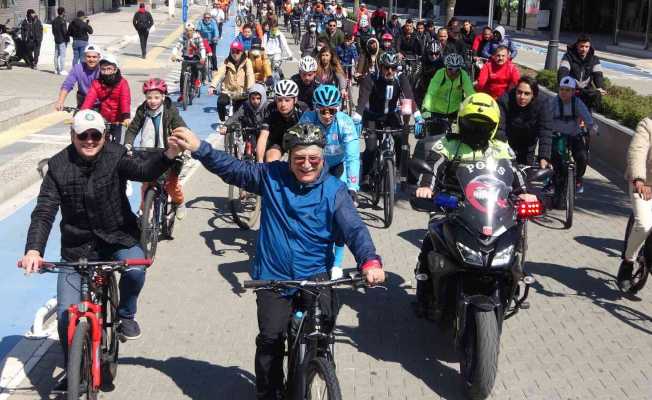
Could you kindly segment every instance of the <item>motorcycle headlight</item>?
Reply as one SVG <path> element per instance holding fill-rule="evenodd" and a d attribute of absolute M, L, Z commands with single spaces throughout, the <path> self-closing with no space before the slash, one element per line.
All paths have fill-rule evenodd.
<path fill-rule="evenodd" d="M 500 251 L 495 254 L 491 264 L 492 267 L 499 266 L 503 266 L 509 264 L 512 259 L 514 251 L 514 245 L 511 245 Z"/>
<path fill-rule="evenodd" d="M 470 248 L 462 243 L 458 242 L 456 244 L 462 258 L 466 263 L 477 266 L 484 266 L 483 259 L 481 253 Z"/>

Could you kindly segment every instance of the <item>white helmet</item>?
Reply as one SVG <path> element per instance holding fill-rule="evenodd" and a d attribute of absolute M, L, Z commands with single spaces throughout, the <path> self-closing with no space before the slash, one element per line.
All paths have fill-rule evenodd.
<path fill-rule="evenodd" d="M 300 72 L 315 72 L 317 69 L 317 63 L 316 61 L 313 57 L 309 56 L 305 56 L 300 60 L 299 69 Z"/>
<path fill-rule="evenodd" d="M 291 80 L 285 79 L 277 82 L 274 87 L 274 95 L 282 97 L 297 97 L 299 93 L 299 89 L 297 84 Z"/>
<path fill-rule="evenodd" d="M 116 56 L 110 53 L 106 53 L 102 55 L 102 57 L 100 61 L 100 65 L 103 64 L 107 63 L 115 65 L 116 68 L 119 68 L 120 66 Z"/>

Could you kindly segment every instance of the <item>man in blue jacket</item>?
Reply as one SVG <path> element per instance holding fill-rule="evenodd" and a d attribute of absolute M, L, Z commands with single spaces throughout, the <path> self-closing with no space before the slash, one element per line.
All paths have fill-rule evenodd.
<path fill-rule="evenodd" d="M 199 20 L 196 26 L 197 31 L 199 32 L 202 38 L 207 40 L 211 47 L 212 53 L 211 62 L 211 66 L 212 70 L 217 70 L 216 46 L 219 38 L 218 33 L 218 27 L 216 21 L 211 17 L 210 13 L 206 12 L 203 16 L 203 19 Z M 208 53 L 209 49 L 206 49 Z"/>
<path fill-rule="evenodd" d="M 329 280 L 328 271 L 332 267 L 334 258 L 333 247 L 336 242 L 348 244 L 368 285 L 381 284 L 385 279 L 380 258 L 377 254 L 369 233 L 354 207 L 346 185 L 328 171 L 324 151 L 326 140 L 319 127 L 308 123 L 301 123 L 289 129 L 283 136 L 283 147 L 289 154 L 289 162 L 276 161 L 264 164 L 241 161 L 222 151 L 214 149 L 185 128 L 176 128 L 169 140 L 184 149 L 191 150 L 193 158 L 200 160 L 207 169 L 221 177 L 226 182 L 262 196 L 262 214 L 254 262 L 251 275 L 255 279 L 275 280 L 294 279 Z M 257 379 L 256 388 L 258 399 L 277 399 L 283 388 L 284 337 L 292 308 L 293 296 L 272 291 L 257 291 L 257 312 L 260 332 L 256 340 L 255 370 Z M 336 309 L 325 310 L 326 318 L 334 321 Z M 326 289 L 326 298 L 332 299 L 335 293 Z"/>

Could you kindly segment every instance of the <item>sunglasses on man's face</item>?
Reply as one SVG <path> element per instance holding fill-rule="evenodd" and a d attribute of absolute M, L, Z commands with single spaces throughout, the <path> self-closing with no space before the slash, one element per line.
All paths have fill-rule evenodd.
<path fill-rule="evenodd" d="M 293 160 L 293 163 L 300 166 L 305 164 L 306 160 L 310 163 L 310 165 L 314 167 L 320 164 L 322 160 L 322 156 L 311 155 L 309 156 L 294 156 L 292 160 Z"/>
<path fill-rule="evenodd" d="M 86 131 L 76 135 L 79 141 L 85 141 L 89 139 L 89 138 L 94 141 L 98 141 L 102 139 L 103 134 L 101 132 L 94 130 L 90 131 Z"/>
<path fill-rule="evenodd" d="M 320 115 L 324 116 L 329 114 L 331 115 L 335 115 L 337 111 L 337 108 L 333 107 L 323 107 L 319 109 L 319 111 Z"/>

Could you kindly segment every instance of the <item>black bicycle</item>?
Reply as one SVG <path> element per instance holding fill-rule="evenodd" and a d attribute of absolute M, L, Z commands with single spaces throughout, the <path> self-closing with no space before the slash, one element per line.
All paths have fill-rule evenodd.
<path fill-rule="evenodd" d="M 370 121 L 369 126 L 362 131 L 365 138 L 372 134 L 376 134 L 380 141 L 375 154 L 373 164 L 369 170 L 369 191 L 373 205 L 377 206 L 382 197 L 383 202 L 384 222 L 385 227 L 389 227 L 393 220 L 393 212 L 395 200 L 396 180 L 396 167 L 395 136 L 402 136 L 405 145 L 413 126 L 406 126 L 394 129 L 388 126 L 385 126 L 379 129 L 375 129 L 375 122 Z M 401 150 L 403 161 L 405 166 L 410 153 Z M 407 173 L 400 175 L 407 178 Z"/>
<path fill-rule="evenodd" d="M 261 200 L 260 196 L 233 185 L 229 185 L 228 196 L 229 200 L 228 204 L 235 223 L 242 229 L 250 229 L 255 225 L 259 218 L 261 210 Z M 225 138 L 225 148 L 226 152 L 241 160 L 256 163 L 256 141 L 259 128 L 255 127 L 244 127 L 239 123 L 234 123 L 227 126 L 227 134 Z"/>
<path fill-rule="evenodd" d="M 293 399 L 319 399 L 338 400 L 342 398 L 339 382 L 337 377 L 334 356 L 334 350 L 335 338 L 333 332 L 335 321 L 334 315 L 331 322 L 325 320 L 322 303 L 333 299 L 324 297 L 329 296 L 322 290 L 343 285 L 355 286 L 362 283 L 363 278 L 350 276 L 345 278 L 322 282 L 298 280 L 275 281 L 271 280 L 261 280 L 245 281 L 242 287 L 258 290 L 273 290 L 281 292 L 287 289 L 298 289 L 301 299 L 294 300 L 292 313 L 288 323 L 287 346 L 287 357 L 284 363 L 285 393 L 284 398 Z"/>
<path fill-rule="evenodd" d="M 193 65 L 199 64 L 199 60 L 182 60 L 182 79 L 183 87 L 181 95 L 182 99 L 182 107 L 184 111 L 187 109 L 188 105 L 192 105 L 192 101 L 194 97 L 198 97 L 198 93 L 200 89 L 195 86 L 195 83 L 192 79 L 192 73 Z"/>
<path fill-rule="evenodd" d="M 572 155 L 572 151 L 568 144 L 568 136 L 563 134 L 555 133 L 553 139 L 553 150 L 561 161 L 560 168 L 555 172 L 554 181 L 554 192 L 553 203 L 556 208 L 565 210 L 565 216 L 564 227 L 569 230 L 572 226 L 576 193 L 576 165 Z M 580 135 L 581 140 L 585 140 L 587 133 L 583 131 Z"/>
<path fill-rule="evenodd" d="M 173 239 L 173 235 L 174 225 L 176 218 L 177 205 L 173 203 L 166 189 L 166 180 L 170 170 L 157 178 L 155 182 L 149 183 L 147 188 L 143 197 L 142 214 L 140 217 L 140 225 L 141 231 L 140 242 L 147 258 L 153 259 L 156 253 L 158 241 L 162 238 Z M 178 176 L 183 165 L 183 158 L 177 158 L 174 165 L 171 167 Z M 134 150 L 143 151 L 162 151 L 161 149 L 149 148 L 134 148 Z"/>
<path fill-rule="evenodd" d="M 418 77 L 420 77 L 422 68 L 421 69 L 420 56 L 416 55 L 410 55 L 403 58 L 402 69 L 402 73 L 404 73 L 408 79 L 412 87 L 416 87 Z"/>

